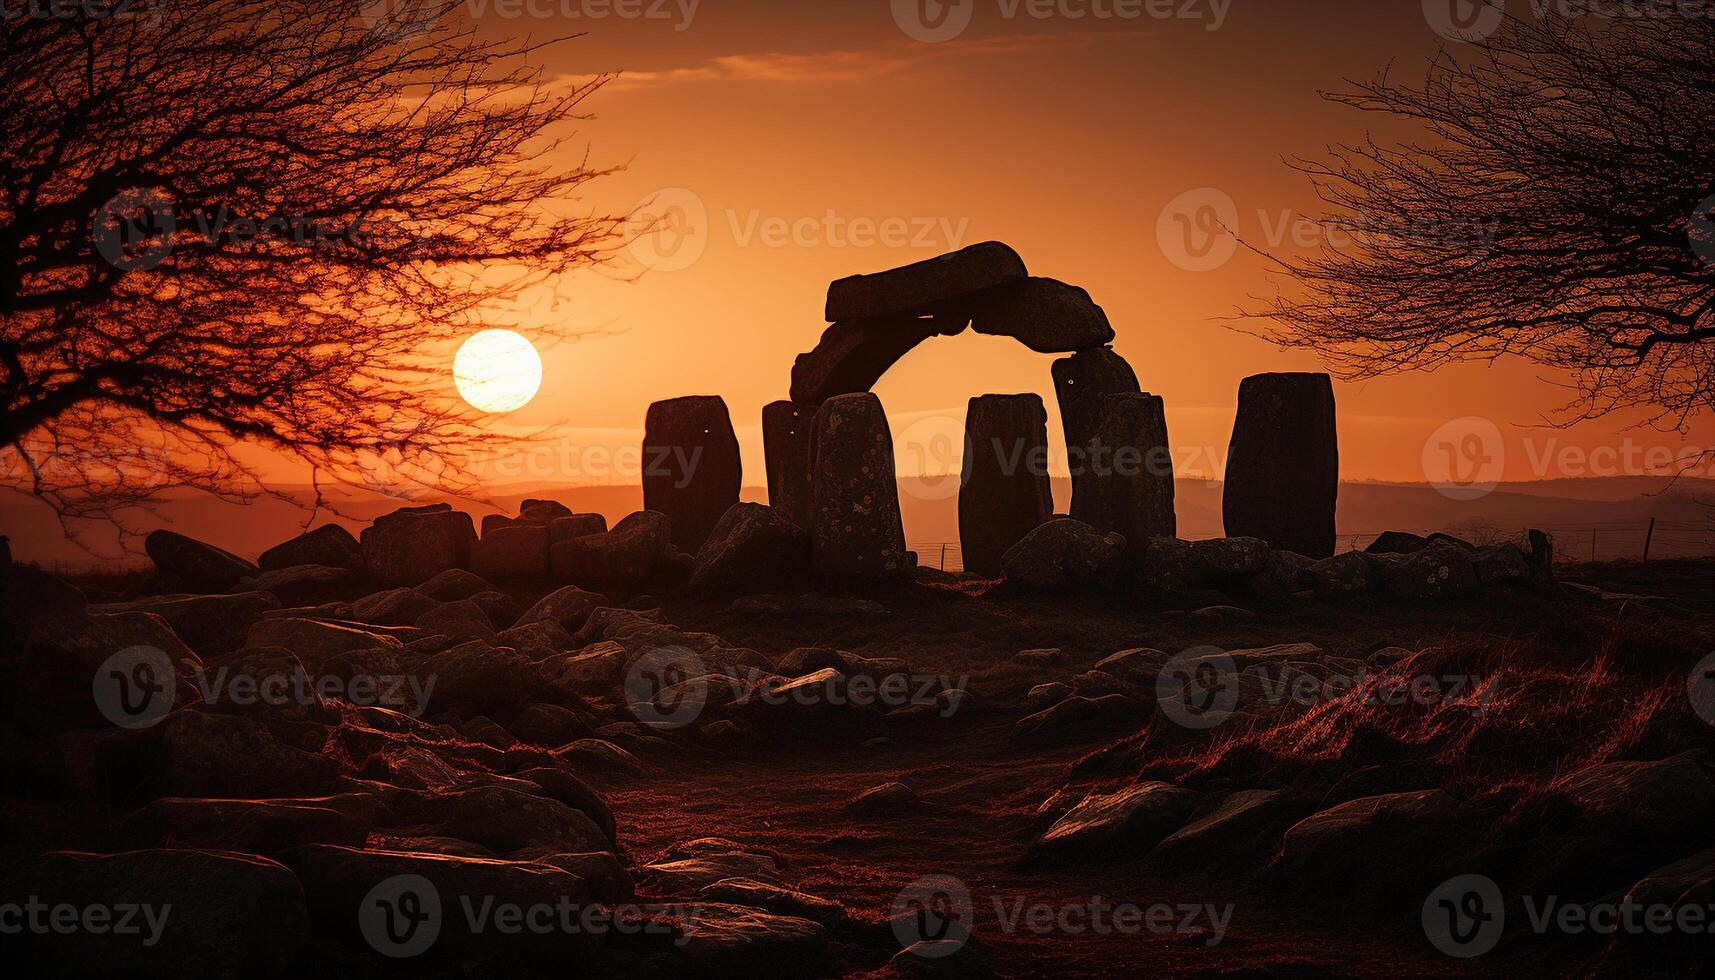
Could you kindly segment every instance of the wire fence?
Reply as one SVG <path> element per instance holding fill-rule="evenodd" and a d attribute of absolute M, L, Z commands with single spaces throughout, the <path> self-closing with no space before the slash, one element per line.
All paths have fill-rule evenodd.
<path fill-rule="evenodd" d="M 1715 555 L 1715 525 L 1688 521 L 1657 521 L 1646 520 L 1535 525 L 1553 539 L 1556 561 L 1567 563 L 1597 561 L 1699 558 Z M 1522 541 L 1527 528 L 1504 528 L 1484 525 L 1441 528 L 1386 528 L 1426 536 L 1433 533 L 1448 533 L 1478 545 L 1509 541 Z M 957 573 L 964 570 L 959 542 L 935 541 L 907 542 L 908 549 L 917 553 L 919 566 Z M 1336 552 L 1362 550 L 1385 531 L 1344 532 L 1336 535 Z"/>

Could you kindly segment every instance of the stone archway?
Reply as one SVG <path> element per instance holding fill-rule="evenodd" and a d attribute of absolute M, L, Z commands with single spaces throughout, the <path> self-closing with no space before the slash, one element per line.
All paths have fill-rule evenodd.
<path fill-rule="evenodd" d="M 1105 314 L 1084 289 L 1052 279 L 1030 276 L 1017 252 L 1001 242 L 985 242 L 918 263 L 875 274 L 849 277 L 830 284 L 825 313 L 830 323 L 813 349 L 798 356 L 792 369 L 790 399 L 764 407 L 763 430 L 771 502 L 804 527 L 812 520 L 811 472 L 815 464 L 815 412 L 825 401 L 836 396 L 869 392 L 890 367 L 930 337 L 958 335 L 968 329 L 987 335 L 1011 337 L 1039 354 L 1065 354 L 1050 366 L 1070 458 L 1100 438 L 1104 395 L 1140 395 L 1138 379 L 1128 363 L 1110 347 L 1115 334 Z M 1099 526 L 1105 524 L 1100 490 L 1088 468 L 1074 466 L 1071 515 Z M 961 498 L 961 526 L 967 507 Z M 967 508 L 982 514 L 984 506 Z"/>

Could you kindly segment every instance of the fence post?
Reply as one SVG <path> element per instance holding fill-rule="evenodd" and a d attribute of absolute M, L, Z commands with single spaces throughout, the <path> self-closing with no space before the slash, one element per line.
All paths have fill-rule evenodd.
<path fill-rule="evenodd" d="M 1649 559 L 1656 520 L 1653 516 L 1649 522 L 1643 550 L 1643 561 L 1647 562 Z"/>
<path fill-rule="evenodd" d="M 941 552 L 938 567 L 939 570 L 945 571 L 945 563 L 947 546 L 946 543 L 941 543 Z"/>
<path fill-rule="evenodd" d="M 1591 556 L 1591 561 L 1596 562 L 1597 536 L 1597 530 L 1593 528 L 1592 531 Z"/>

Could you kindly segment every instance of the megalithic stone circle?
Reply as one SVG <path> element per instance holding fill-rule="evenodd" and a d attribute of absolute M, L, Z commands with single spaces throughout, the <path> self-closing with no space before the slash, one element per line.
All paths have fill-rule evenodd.
<path fill-rule="evenodd" d="M 1091 525 L 1102 531 L 1118 532 L 1126 538 L 1128 556 L 1140 561 L 1152 536 L 1176 536 L 1174 473 L 1162 398 L 1149 393 L 1104 395 L 1101 400 L 1101 416 L 1095 440 L 1098 455 L 1091 461 L 1096 511 Z"/>
<path fill-rule="evenodd" d="M 989 394 L 972 398 L 968 405 L 961 486 L 958 499 L 959 535 L 965 570 L 981 575 L 999 576 L 1004 553 L 1052 515 L 1051 485 L 1047 469 L 1046 410 L 1040 397 L 1033 394 Z"/>
<path fill-rule="evenodd" d="M 739 447 L 724 400 L 718 396 L 688 396 L 653 403 L 647 410 L 642 460 L 644 509 L 666 515 L 671 524 L 671 543 L 680 550 L 694 555 L 725 511 L 738 501 L 742 475 Z"/>
<path fill-rule="evenodd" d="M 1027 276 L 1024 262 L 1012 248 L 1000 242 L 983 242 L 930 259 L 878 273 L 845 277 L 829 285 L 824 318 L 829 322 L 909 315 L 918 316 L 941 312 L 965 297 Z"/>
<path fill-rule="evenodd" d="M 1054 362 L 1051 371 L 1061 412 L 1072 479 L 1072 496 L 1069 512 L 1074 519 L 1093 524 L 1100 510 L 1089 462 L 1101 420 L 1103 396 L 1113 394 L 1138 394 L 1140 389 L 1136 375 L 1125 359 L 1106 346 L 1082 351 Z"/>
<path fill-rule="evenodd" d="M 1223 512 L 1226 535 L 1262 538 L 1275 548 L 1315 558 L 1331 557 L 1335 547 L 1335 516 L 1338 488 L 1338 443 L 1334 396 L 1330 376 L 1320 373 L 1271 373 L 1248 377 L 1241 383 L 1224 487 Z"/>
<path fill-rule="evenodd" d="M 899 505 L 891 435 L 881 401 L 870 392 L 838 395 L 825 401 L 816 412 L 812 482 L 815 512 L 811 532 L 813 566 L 818 572 L 843 577 L 881 579 L 907 574 L 908 564 Z"/>
<path fill-rule="evenodd" d="M 788 401 L 777 401 L 764 406 L 762 414 L 763 435 L 770 505 L 798 527 L 808 531 L 813 523 L 814 505 L 811 482 L 811 469 L 813 454 L 813 428 L 817 407 Z"/>

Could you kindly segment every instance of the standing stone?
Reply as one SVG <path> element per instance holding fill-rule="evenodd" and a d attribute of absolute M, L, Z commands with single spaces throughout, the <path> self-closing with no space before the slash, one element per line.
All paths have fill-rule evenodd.
<path fill-rule="evenodd" d="M 467 513 L 453 511 L 447 503 L 400 509 L 379 517 L 359 535 L 364 566 L 377 584 L 388 587 L 417 585 L 449 569 L 467 569 L 477 538 L 473 521 Z"/>
<path fill-rule="evenodd" d="M 1176 527 L 1174 475 L 1162 398 L 1148 393 L 1103 395 L 1101 417 L 1095 442 L 1102 454 L 1092 462 L 1094 495 L 1097 505 L 1092 523 L 1098 530 L 1118 532 L 1126 538 L 1128 555 L 1141 560 L 1152 536 L 1175 537 Z"/>
<path fill-rule="evenodd" d="M 1011 247 L 999 242 L 983 242 L 927 260 L 875 274 L 852 276 L 835 281 L 829 287 L 825 312 L 829 322 L 906 314 L 923 315 L 944 311 L 950 303 L 999 285 L 1026 277 L 1025 263 Z"/>
<path fill-rule="evenodd" d="M 1274 547 L 1314 558 L 1329 558 L 1335 549 L 1335 515 L 1338 486 L 1338 443 L 1333 390 L 1329 376 L 1321 373 L 1273 373 L 1247 377 L 1241 384 L 1224 488 L 1223 512 L 1226 535 L 1260 537 Z"/>
<path fill-rule="evenodd" d="M 1109 394 L 1135 394 L 1140 392 L 1138 380 L 1130 365 L 1108 346 L 1086 350 L 1054 362 L 1051 369 L 1062 416 L 1072 480 L 1072 497 L 1069 513 L 1075 519 L 1089 523 L 1100 513 L 1089 463 L 1102 417 L 1102 397 Z"/>
<path fill-rule="evenodd" d="M 742 475 L 739 448 L 724 401 L 718 396 L 690 396 L 652 403 L 647 412 L 643 451 L 643 476 L 644 509 L 666 514 L 671 523 L 671 543 L 680 550 L 694 555 L 725 511 L 738 501 Z"/>
<path fill-rule="evenodd" d="M 903 575 L 908 567 L 898 499 L 891 434 L 881 403 L 872 393 L 839 395 L 823 403 L 816 414 L 812 482 L 815 511 L 812 530 L 812 559 L 816 570 L 833 575 L 878 578 Z"/>
<path fill-rule="evenodd" d="M 770 506 L 800 528 L 807 530 L 812 526 L 814 508 L 811 489 L 812 429 L 816 408 L 787 401 L 777 401 L 763 407 L 763 433 Z"/>
<path fill-rule="evenodd" d="M 813 349 L 797 356 L 791 372 L 790 398 L 793 402 L 814 406 L 837 394 L 867 392 L 892 365 L 930 337 L 957 335 L 968 326 L 968 318 L 956 316 L 919 317 L 911 316 L 894 316 L 876 319 L 838 321 L 826 328 Z"/>
<path fill-rule="evenodd" d="M 1046 465 L 1046 410 L 1040 397 L 1033 394 L 1005 395 L 989 394 L 970 399 L 967 413 L 962 478 L 958 502 L 960 543 L 966 570 L 983 576 L 999 576 L 1004 553 L 1052 515 L 1051 487 Z"/>

